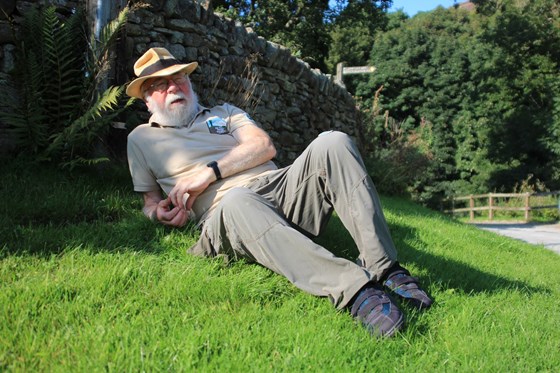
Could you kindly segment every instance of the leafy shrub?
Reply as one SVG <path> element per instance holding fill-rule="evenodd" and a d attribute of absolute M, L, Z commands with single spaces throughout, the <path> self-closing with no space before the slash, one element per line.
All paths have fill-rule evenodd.
<path fill-rule="evenodd" d="M 430 130 L 429 123 L 423 123 L 418 130 L 405 131 L 405 126 L 403 122 L 399 122 L 389 116 L 388 110 L 381 116 L 378 107 L 378 96 L 383 87 L 376 92 L 371 110 L 363 107 L 361 111 L 364 119 L 366 146 L 365 164 L 379 191 L 384 194 L 391 195 L 406 195 L 412 192 L 412 188 L 422 176 L 432 161 L 432 157 L 426 137 Z"/>
<path fill-rule="evenodd" d="M 32 7 L 24 16 L 20 30 L 16 33 L 13 25 L 14 34 L 19 35 L 16 41 L 15 67 L 1 89 L 8 93 L 0 97 L 0 118 L 6 125 L 19 153 L 23 153 L 40 161 L 47 160 L 71 167 L 80 163 L 96 163 L 107 158 L 92 158 L 96 146 L 108 130 L 113 119 L 133 101 L 119 107 L 119 99 L 124 87 L 110 87 L 100 93 L 99 88 L 106 78 L 109 70 L 110 51 L 118 36 L 118 32 L 126 22 L 129 8 L 124 8 L 117 17 L 102 30 L 98 40 L 93 34 L 88 41 L 85 11 L 78 9 L 64 21 L 58 17 L 55 6 L 40 10 Z"/>

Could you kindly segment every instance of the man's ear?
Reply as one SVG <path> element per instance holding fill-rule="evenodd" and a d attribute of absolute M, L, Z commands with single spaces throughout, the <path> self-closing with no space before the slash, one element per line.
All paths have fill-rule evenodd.
<path fill-rule="evenodd" d="M 147 107 L 148 111 L 153 114 L 153 111 L 151 109 L 151 105 L 148 99 L 147 101 L 147 98 L 144 98 L 144 102 Z"/>

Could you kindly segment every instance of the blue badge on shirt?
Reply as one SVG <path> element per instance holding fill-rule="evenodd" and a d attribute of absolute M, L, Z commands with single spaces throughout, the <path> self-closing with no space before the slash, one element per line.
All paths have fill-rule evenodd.
<path fill-rule="evenodd" d="M 217 117 L 212 117 L 207 120 L 206 119 L 206 123 L 210 132 L 210 133 L 217 134 L 228 134 L 229 132 L 227 126 L 227 124 L 225 120 L 221 118 L 216 116 Z"/>

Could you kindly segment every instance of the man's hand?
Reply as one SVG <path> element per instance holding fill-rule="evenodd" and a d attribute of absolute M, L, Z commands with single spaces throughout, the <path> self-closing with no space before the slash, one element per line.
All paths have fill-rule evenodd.
<path fill-rule="evenodd" d="M 216 176 L 211 168 L 204 167 L 196 174 L 188 178 L 179 179 L 172 190 L 170 192 L 168 198 L 174 206 L 180 206 L 187 211 L 190 211 L 197 197 L 206 190 L 209 185 L 216 180 Z"/>
<path fill-rule="evenodd" d="M 143 211 L 146 216 L 152 220 L 156 220 L 165 225 L 177 227 L 181 227 L 185 225 L 189 217 L 187 210 L 178 205 L 173 205 L 169 198 L 163 199 L 162 195 L 160 191 L 144 192 L 143 194 L 144 200 L 144 206 Z"/>
<path fill-rule="evenodd" d="M 177 227 L 181 227 L 185 225 L 188 220 L 188 214 L 186 210 L 180 206 L 171 206 L 172 204 L 171 200 L 168 198 L 160 201 L 157 206 L 156 213 L 157 220 L 161 222 L 162 224 Z"/>

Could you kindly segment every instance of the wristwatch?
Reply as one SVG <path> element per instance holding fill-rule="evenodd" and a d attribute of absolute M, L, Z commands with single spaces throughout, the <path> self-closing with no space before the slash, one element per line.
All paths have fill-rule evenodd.
<path fill-rule="evenodd" d="M 208 163 L 207 166 L 208 167 L 212 168 L 214 172 L 217 179 L 217 180 L 221 180 L 222 178 L 218 165 L 217 161 L 212 161 Z"/>

